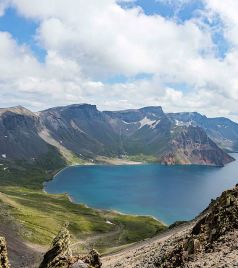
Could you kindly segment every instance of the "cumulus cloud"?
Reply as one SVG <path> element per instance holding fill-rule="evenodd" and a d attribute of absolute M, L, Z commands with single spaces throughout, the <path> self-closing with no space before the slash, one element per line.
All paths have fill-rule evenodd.
<path fill-rule="evenodd" d="M 5 10 L 9 5 L 10 4 L 9 0 L 0 0 L 0 17 L 4 15 Z"/>
<path fill-rule="evenodd" d="M 207 9 L 211 11 L 214 16 L 216 16 L 216 15 L 220 18 L 221 22 L 223 25 L 223 29 L 225 37 L 231 42 L 231 44 L 237 47 L 238 45 L 238 18 L 237 14 L 238 6 L 238 1 L 234 0 L 221 1 L 219 0 L 206 0 Z"/>
<path fill-rule="evenodd" d="M 235 13 L 237 6 L 236 0 L 228 0 L 230 4 L 223 4 L 218 0 L 204 0 L 205 9 L 204 16 L 208 16 L 210 20 L 218 17 L 225 33 L 225 38 L 233 45 L 223 58 L 217 57 L 216 48 L 213 38 L 213 29 L 208 25 L 201 27 L 202 23 L 198 18 L 192 18 L 183 23 L 157 15 L 146 15 L 140 7 L 123 9 L 116 0 L 43 0 L 39 1 L 17 0 L 11 0 L 10 4 L 23 16 L 39 23 L 35 39 L 47 53 L 45 63 L 41 63 L 33 56 L 28 45 L 19 45 L 9 33 L 0 32 L 0 83 L 1 105 L 5 106 L 19 104 L 25 105 L 36 110 L 46 108 L 50 106 L 81 102 L 97 103 L 100 109 L 116 109 L 138 107 L 148 105 L 163 105 L 166 111 L 191 111 L 195 110 L 212 116 L 221 115 L 229 115 L 237 110 L 236 103 L 238 99 L 238 83 L 237 79 L 238 63 L 237 37 L 238 29 L 238 22 Z M 122 74 L 128 81 L 112 84 L 106 83 L 107 79 Z M 150 79 L 130 79 L 142 73 L 152 75 Z M 0 15 L 10 2 L 0 0 Z M 176 88 L 175 84 L 186 84 L 186 89 Z M 182 5 L 192 1 L 182 0 L 175 3 Z M 172 4 L 172 0 L 159 0 Z"/>

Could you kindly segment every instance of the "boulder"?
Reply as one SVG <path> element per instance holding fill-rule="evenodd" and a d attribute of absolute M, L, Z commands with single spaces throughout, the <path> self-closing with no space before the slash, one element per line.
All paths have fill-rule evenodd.
<path fill-rule="evenodd" d="M 100 258 L 100 256 L 98 252 L 94 249 L 93 248 L 85 259 L 85 262 L 89 264 L 89 265 L 94 267 L 96 268 L 100 268 L 102 265 Z"/>

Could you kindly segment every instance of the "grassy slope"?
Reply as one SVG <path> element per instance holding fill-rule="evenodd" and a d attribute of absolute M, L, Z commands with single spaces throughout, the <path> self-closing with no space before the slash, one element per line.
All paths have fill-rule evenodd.
<path fill-rule="evenodd" d="M 60 159 L 54 158 L 52 158 L 50 154 L 34 165 L 29 165 L 22 162 L 15 165 L 5 162 L 0 167 L 0 187 L 1 191 L 0 198 L 0 205 L 4 205 L 11 217 L 19 227 L 20 235 L 27 241 L 43 245 L 48 245 L 64 223 L 69 222 L 69 228 L 75 241 L 81 240 L 86 241 L 79 245 L 81 249 L 92 246 L 103 252 L 112 248 L 141 240 L 155 235 L 165 228 L 161 223 L 149 217 L 140 217 L 128 215 L 122 215 L 108 211 L 101 211 L 86 207 L 82 205 L 74 204 L 69 201 L 67 195 L 53 195 L 42 192 L 42 185 L 46 178 L 50 178 L 55 171 L 61 168 L 65 164 Z M 105 223 L 107 220 L 114 224 Z M 8 170 L 4 170 L 7 166 Z"/>

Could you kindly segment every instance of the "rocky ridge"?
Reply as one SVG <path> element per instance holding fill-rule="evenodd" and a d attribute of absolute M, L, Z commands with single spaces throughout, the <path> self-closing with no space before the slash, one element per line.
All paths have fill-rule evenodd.
<path fill-rule="evenodd" d="M 226 267 L 231 268 L 238 267 L 238 248 L 237 244 L 238 238 L 238 184 L 234 189 L 223 192 L 221 196 L 211 203 L 207 210 L 202 213 L 197 219 L 189 223 L 183 223 L 180 227 L 177 226 L 168 231 L 167 235 L 161 236 L 153 240 L 144 242 L 144 244 L 111 256 L 103 258 L 103 267 L 107 267 L 112 268 L 116 267 L 139 268 L 153 268 L 157 267 L 164 268 L 193 268 L 210 267 L 219 268 Z"/>
<path fill-rule="evenodd" d="M 63 160 L 70 162 L 73 158 L 89 161 L 96 161 L 98 156 L 113 158 L 127 158 L 131 156 L 142 156 L 152 157 L 158 162 L 166 164 L 196 164 L 222 166 L 235 160 L 219 147 L 211 138 L 206 131 L 211 133 L 211 129 L 206 128 L 201 124 L 187 122 L 187 117 L 183 118 L 164 113 L 161 107 L 146 107 L 139 109 L 128 110 L 115 112 L 100 112 L 95 105 L 85 104 L 76 104 L 63 107 L 58 107 L 35 113 L 32 112 L 22 107 L 14 107 L 6 109 L 0 109 L 0 160 L 17 160 L 22 159 L 33 162 L 44 157 L 50 153 L 55 154 L 60 153 Z M 224 128 L 217 127 L 216 134 L 216 142 L 220 136 L 224 139 L 236 139 L 236 131 L 238 136 L 238 128 L 236 123 L 229 124 L 225 122 Z M 222 129 L 222 136 L 217 134 Z M 234 134 L 229 136 L 230 131 Z"/>

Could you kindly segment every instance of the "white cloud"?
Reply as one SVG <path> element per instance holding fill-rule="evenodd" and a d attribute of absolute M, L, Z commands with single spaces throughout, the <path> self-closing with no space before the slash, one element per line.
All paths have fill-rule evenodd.
<path fill-rule="evenodd" d="M 215 15 L 219 16 L 223 24 L 223 28 L 225 36 L 231 43 L 237 47 L 238 47 L 238 18 L 237 14 L 238 6 L 238 1 L 236 0 L 228 0 L 224 1 L 218 0 L 206 0 L 207 8 L 208 9 Z"/>
<path fill-rule="evenodd" d="M 9 34 L 0 32 L 0 104 L 5 106 L 19 104 L 25 105 L 36 110 L 51 106 L 82 102 L 97 103 L 101 109 L 115 109 L 153 105 L 163 105 L 166 111 L 191 111 L 195 110 L 210 115 L 228 115 L 232 112 L 237 112 L 238 88 L 237 74 L 238 68 L 238 52 L 235 46 L 236 40 L 235 30 L 238 23 L 233 11 L 236 7 L 236 1 L 228 0 L 232 8 L 226 7 L 217 0 L 206 0 L 207 14 L 220 17 L 226 30 L 226 37 L 234 46 L 223 59 L 218 59 L 215 52 L 216 47 L 211 38 L 211 29 L 207 27 L 200 27 L 200 23 L 197 18 L 178 24 L 173 18 L 169 20 L 158 15 L 150 16 L 145 15 L 141 8 L 124 9 L 114 0 L 56 0 L 38 0 L 34 1 L 22 0 L 11 0 L 11 4 L 16 7 L 19 13 L 28 18 L 39 21 L 39 27 L 36 34 L 37 40 L 46 51 L 47 55 L 44 63 L 39 63 L 27 46 L 19 45 Z M 153 73 L 153 78 L 109 85 L 102 82 L 109 77 L 115 75 L 134 76 L 141 73 Z M 172 83 L 183 83 L 188 85 L 189 90 L 183 91 L 167 86 Z M 2 3 L 8 4 L 0 0 L 0 12 Z M 178 3 L 183 4 L 184 0 Z"/>
<path fill-rule="evenodd" d="M 135 75 L 142 72 L 147 73 L 154 73 L 163 72 L 167 65 L 182 65 L 183 58 L 196 59 L 199 55 L 200 51 L 209 51 L 212 45 L 209 34 L 202 32 L 196 24 L 191 21 L 181 25 L 177 25 L 176 22 L 168 20 L 160 16 L 146 16 L 140 8 L 125 10 L 118 5 L 112 0 L 106 0 L 95 3 L 93 0 L 83 1 L 75 0 L 67 1 L 63 0 L 59 1 L 37 1 L 16 0 L 15 4 L 23 15 L 41 19 L 41 25 L 38 31 L 38 38 L 43 46 L 49 51 L 55 51 L 64 57 L 73 59 L 79 63 L 86 74 L 94 78 L 98 78 L 103 75 L 114 74 Z"/>
<path fill-rule="evenodd" d="M 9 4 L 9 0 L 0 0 L 0 17 L 4 15 L 5 10 L 8 6 Z"/>

